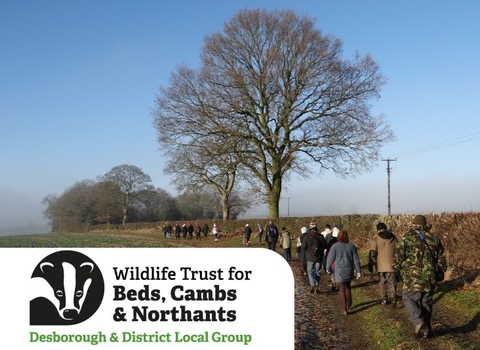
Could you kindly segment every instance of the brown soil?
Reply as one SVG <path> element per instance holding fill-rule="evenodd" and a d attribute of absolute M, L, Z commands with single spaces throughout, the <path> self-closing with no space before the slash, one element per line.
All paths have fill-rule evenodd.
<path fill-rule="evenodd" d="M 311 295 L 308 281 L 308 277 L 302 275 L 299 262 L 294 260 L 291 264 L 295 279 L 295 350 L 346 349 L 369 349 L 369 341 L 365 339 L 364 335 L 356 325 L 358 321 L 353 308 L 349 315 L 345 316 L 340 314 L 338 299 L 338 294 L 329 290 L 329 286 L 326 275 L 322 275 L 320 289 L 320 294 Z"/>

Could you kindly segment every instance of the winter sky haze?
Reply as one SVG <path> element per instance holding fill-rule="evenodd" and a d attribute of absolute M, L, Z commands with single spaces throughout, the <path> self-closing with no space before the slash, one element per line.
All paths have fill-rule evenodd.
<path fill-rule="evenodd" d="M 197 67 L 204 36 L 222 30 L 222 25 L 241 9 L 288 9 L 315 19 L 317 28 L 342 40 L 344 44 L 344 59 L 352 58 L 354 53 L 371 54 L 388 80 L 378 101 L 372 101 L 373 114 L 383 114 L 398 137 L 381 150 L 382 159 L 391 159 L 391 213 L 412 213 L 480 211 L 480 163 L 477 159 L 480 148 L 480 2 L 473 0 L 452 1 L 308 0 L 299 1 L 271 0 L 135 1 L 113 0 L 91 1 L 49 1 L 20 0 L 0 2 L 0 234 L 17 230 L 32 232 L 47 227 L 41 199 L 50 194 L 61 194 L 78 180 L 95 179 L 117 165 L 128 164 L 137 166 L 152 178 L 154 185 L 177 195 L 168 177 L 163 174 L 164 159 L 157 143 L 151 113 L 158 87 L 168 85 L 169 75 L 179 63 Z M 312 166 L 312 178 L 308 181 L 292 175 L 283 191 L 280 209 L 280 216 L 312 216 L 346 214 L 387 213 L 387 162 L 380 159 L 373 171 L 353 178 L 341 179 Z M 267 214 L 266 205 L 255 205 L 245 217 L 264 218 Z"/>

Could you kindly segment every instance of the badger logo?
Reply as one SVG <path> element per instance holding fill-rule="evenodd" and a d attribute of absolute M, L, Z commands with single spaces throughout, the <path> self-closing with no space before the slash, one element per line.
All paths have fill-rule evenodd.
<path fill-rule="evenodd" d="M 58 251 L 42 259 L 35 268 L 31 276 L 32 286 L 31 290 L 33 294 L 30 303 L 30 325 L 69 325 L 81 323 L 93 315 L 99 307 L 102 301 L 104 293 L 104 281 L 101 272 L 96 264 L 86 255 L 73 251 Z"/>

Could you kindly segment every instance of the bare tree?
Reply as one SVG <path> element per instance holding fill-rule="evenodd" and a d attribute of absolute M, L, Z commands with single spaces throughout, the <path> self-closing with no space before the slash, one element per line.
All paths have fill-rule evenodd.
<path fill-rule="evenodd" d="M 114 197 L 117 203 L 122 209 L 123 214 L 122 223 L 124 227 L 127 221 L 127 213 L 132 201 L 135 200 L 140 200 L 141 195 L 145 194 L 145 191 L 153 191 L 154 187 L 150 184 L 151 180 L 150 176 L 146 174 L 138 167 L 124 164 L 124 165 L 115 166 L 100 179 L 103 181 L 109 182 L 113 184 Z"/>
<path fill-rule="evenodd" d="M 223 31 L 207 36 L 201 54 L 201 67 L 197 70 L 180 65 L 171 75 L 170 86 L 161 88 L 154 109 L 154 125 L 158 132 L 160 145 L 167 147 L 171 144 L 188 148 L 194 140 L 206 139 L 212 144 L 226 140 L 239 146 L 236 150 L 236 160 L 249 170 L 252 176 L 262 183 L 268 200 L 270 217 L 279 217 L 279 204 L 283 183 L 292 171 L 304 177 L 330 170 L 343 177 L 356 175 L 372 169 L 379 159 L 379 151 L 386 142 L 394 139 L 393 133 L 383 116 L 372 116 L 370 101 L 380 97 L 380 91 L 385 82 L 377 64 L 369 55 L 362 57 L 357 52 L 351 60 L 342 59 L 342 42 L 330 35 L 323 35 L 315 26 L 314 20 L 288 11 L 243 10 L 224 25 Z M 320 170 L 315 172 L 311 164 Z"/>
<path fill-rule="evenodd" d="M 237 181 L 238 169 L 240 163 L 237 159 L 236 145 L 225 140 L 221 142 L 213 143 L 204 140 L 193 140 L 189 147 L 182 144 L 171 143 L 170 148 L 170 154 L 174 155 L 167 163 L 164 172 L 173 176 L 173 181 L 178 191 L 186 193 L 205 193 L 205 186 L 208 186 L 218 194 L 220 201 L 222 216 L 223 220 L 230 219 L 230 207 L 231 209 L 230 197 Z"/>

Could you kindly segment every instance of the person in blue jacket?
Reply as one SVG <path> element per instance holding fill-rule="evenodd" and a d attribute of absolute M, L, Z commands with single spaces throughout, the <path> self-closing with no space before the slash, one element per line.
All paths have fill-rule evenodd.
<path fill-rule="evenodd" d="M 337 242 L 333 244 L 327 256 L 327 260 L 326 265 L 327 269 L 327 273 L 332 274 L 332 264 L 334 269 L 335 279 L 338 287 L 341 312 L 344 316 L 348 314 L 348 310 L 352 305 L 351 282 L 354 278 L 354 268 L 356 271 L 356 277 L 358 280 L 361 276 L 361 269 L 359 256 L 356 246 L 349 242 L 348 231 L 340 230 L 337 236 Z"/>

